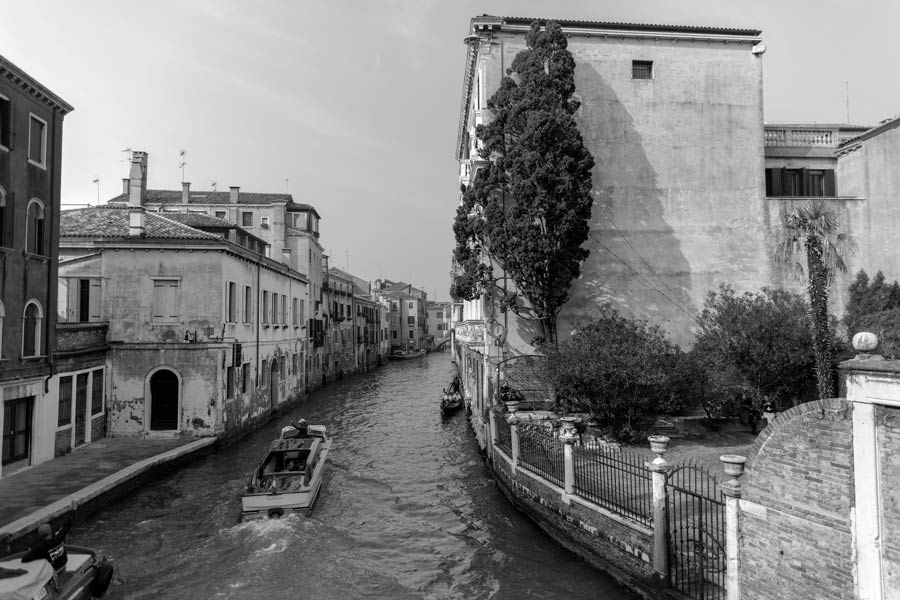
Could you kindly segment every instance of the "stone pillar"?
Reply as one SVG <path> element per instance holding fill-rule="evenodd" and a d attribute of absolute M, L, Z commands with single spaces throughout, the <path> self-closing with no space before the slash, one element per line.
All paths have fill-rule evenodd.
<path fill-rule="evenodd" d="M 574 493 L 574 444 L 578 438 L 576 427 L 573 418 L 565 417 L 562 419 L 562 429 L 559 438 L 564 444 L 564 492 L 561 496 L 562 503 L 569 504 L 571 501 L 571 497 Z"/>
<path fill-rule="evenodd" d="M 513 412 L 507 419 L 510 426 L 511 447 L 512 457 L 512 473 L 515 474 L 518 467 L 519 455 L 519 438 L 518 425 L 519 419 L 517 415 Z"/>
<path fill-rule="evenodd" d="M 724 455 L 719 458 L 723 464 L 726 475 L 731 478 L 719 487 L 725 496 L 725 522 L 726 578 L 725 582 L 726 590 L 726 600 L 740 600 L 741 596 L 740 583 L 740 564 L 739 547 L 740 537 L 739 506 L 741 495 L 741 485 L 739 479 L 743 474 L 746 458 L 738 455 Z"/>
<path fill-rule="evenodd" d="M 665 485 L 667 475 L 672 466 L 663 458 L 671 438 L 664 436 L 651 436 L 648 438 L 652 452 L 657 456 L 652 462 L 646 463 L 646 467 L 652 472 L 653 541 L 653 567 L 658 577 L 664 581 L 668 580 L 668 572 L 667 531 L 668 527 L 667 512 L 667 502 Z"/>

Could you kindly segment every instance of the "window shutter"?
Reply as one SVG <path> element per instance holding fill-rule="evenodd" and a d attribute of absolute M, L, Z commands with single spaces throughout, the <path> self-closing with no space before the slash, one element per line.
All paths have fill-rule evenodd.
<path fill-rule="evenodd" d="M 101 280 L 97 279 L 92 279 L 90 284 L 89 303 L 89 320 L 92 322 L 97 322 L 102 320 L 101 309 Z"/>
<path fill-rule="evenodd" d="M 780 171 L 779 175 L 776 179 L 778 183 L 778 196 L 782 196 L 786 195 L 785 192 L 788 186 L 787 179 L 787 168 L 782 168 L 777 170 Z"/>
<path fill-rule="evenodd" d="M 152 303 L 152 317 L 155 319 L 162 319 L 165 314 L 165 310 L 164 306 L 165 302 L 165 294 L 166 290 L 165 286 L 165 282 L 159 281 L 154 281 L 154 285 Z"/>
<path fill-rule="evenodd" d="M 175 281 L 169 281 L 168 286 L 167 303 L 168 317 L 173 320 L 177 320 L 178 316 L 179 286 L 179 282 Z"/>
<path fill-rule="evenodd" d="M 812 196 L 812 187 L 809 180 L 809 171 L 805 168 L 800 168 L 800 187 L 799 196 Z"/>
<path fill-rule="evenodd" d="M 835 175 L 834 170 L 829 169 L 824 171 L 825 196 L 832 197 L 837 196 L 836 190 L 836 186 Z"/>

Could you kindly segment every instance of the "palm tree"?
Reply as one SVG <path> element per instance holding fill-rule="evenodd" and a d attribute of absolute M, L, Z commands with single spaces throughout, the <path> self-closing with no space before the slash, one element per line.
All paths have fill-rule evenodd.
<path fill-rule="evenodd" d="M 776 249 L 776 260 L 782 264 L 791 265 L 796 276 L 802 278 L 804 269 L 799 257 L 805 257 L 807 272 L 806 282 L 810 301 L 811 323 L 819 399 L 831 398 L 834 394 L 832 369 L 833 349 L 833 337 L 829 323 L 828 302 L 828 289 L 836 272 L 847 272 L 846 259 L 856 251 L 856 243 L 849 234 L 839 232 L 838 216 L 833 208 L 821 200 L 813 200 L 789 214 L 785 215 Z"/>

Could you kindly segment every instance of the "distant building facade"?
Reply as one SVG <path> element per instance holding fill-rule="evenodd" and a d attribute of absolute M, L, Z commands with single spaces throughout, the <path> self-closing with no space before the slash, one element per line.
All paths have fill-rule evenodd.
<path fill-rule="evenodd" d="M 426 313 L 427 295 L 425 291 L 403 282 L 395 282 L 384 279 L 377 279 L 372 288 L 372 293 L 378 298 L 387 302 L 390 310 L 390 345 L 392 349 L 424 349 L 426 345 Z"/>
<path fill-rule="evenodd" d="M 51 357 L 56 346 L 56 256 L 58 246 L 63 119 L 73 108 L 27 73 L 0 55 L 0 259 L 0 387 L 2 446 L 0 477 L 53 458 L 56 444 L 56 385 Z"/>
<path fill-rule="evenodd" d="M 450 340 L 450 328 L 452 303 L 448 302 L 443 302 L 429 301 L 426 306 L 426 336 L 428 340 L 428 344 L 430 348 L 438 348 Z"/>

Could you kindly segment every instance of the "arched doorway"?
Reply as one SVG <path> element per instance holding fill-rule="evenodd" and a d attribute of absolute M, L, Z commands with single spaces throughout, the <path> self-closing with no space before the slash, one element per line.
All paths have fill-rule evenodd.
<path fill-rule="evenodd" d="M 269 392 L 270 402 L 270 407 L 278 406 L 280 374 L 280 364 L 277 359 L 273 358 L 271 362 L 270 379 L 269 377 L 270 388 Z"/>
<path fill-rule="evenodd" d="M 173 371 L 166 369 L 162 369 L 155 372 L 150 378 L 149 386 L 150 390 L 150 431 L 156 431 L 177 430 L 179 418 L 179 379 Z"/>

